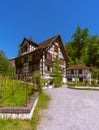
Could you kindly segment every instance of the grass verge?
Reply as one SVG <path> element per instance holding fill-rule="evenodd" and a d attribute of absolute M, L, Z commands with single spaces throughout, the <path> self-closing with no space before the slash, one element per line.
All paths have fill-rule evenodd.
<path fill-rule="evenodd" d="M 83 88 L 79 87 L 78 88 L 74 86 L 68 86 L 68 88 L 78 90 L 92 90 L 99 91 L 99 89 L 95 88 L 91 88 L 90 86 L 90 88 L 84 87 L 85 88 L 81 87 Z"/>
<path fill-rule="evenodd" d="M 0 130 L 36 130 L 37 126 L 38 125 L 41 118 L 40 112 L 42 109 L 46 109 L 48 106 L 49 100 L 50 102 L 50 97 L 43 92 L 39 94 L 39 97 L 37 105 L 34 111 L 34 112 L 33 116 L 31 120 L 22 120 L 16 119 L 15 120 L 13 119 L 8 118 L 10 119 L 0 119 Z"/>
<path fill-rule="evenodd" d="M 31 124 L 33 127 L 32 126 L 33 130 L 36 130 L 37 125 L 38 125 L 41 118 L 40 110 L 41 111 L 43 109 L 47 109 L 49 101 L 50 101 L 50 97 L 43 92 L 42 92 L 39 94 L 39 98 L 38 103 L 35 109 L 34 114 L 31 121 Z"/>
<path fill-rule="evenodd" d="M 92 90 L 99 91 L 99 89 L 93 88 L 75 88 L 73 89 L 80 90 Z"/>

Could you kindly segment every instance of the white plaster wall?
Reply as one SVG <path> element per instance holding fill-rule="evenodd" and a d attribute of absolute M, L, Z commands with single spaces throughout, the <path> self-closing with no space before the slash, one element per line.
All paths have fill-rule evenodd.
<path fill-rule="evenodd" d="M 73 77 L 72 80 L 73 81 L 79 81 L 79 78 L 77 78 Z"/>
<path fill-rule="evenodd" d="M 29 47 L 29 51 L 33 51 L 37 48 L 34 46 L 30 45 Z"/>
<path fill-rule="evenodd" d="M 64 76 L 63 78 L 63 83 L 66 83 L 67 81 L 67 80 Z"/>

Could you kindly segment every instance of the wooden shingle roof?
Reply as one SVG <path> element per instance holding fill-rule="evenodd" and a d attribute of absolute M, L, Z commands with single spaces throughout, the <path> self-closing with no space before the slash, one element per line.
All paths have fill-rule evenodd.
<path fill-rule="evenodd" d="M 23 45 L 26 40 L 28 43 L 33 45 L 37 47 L 38 45 L 38 44 L 31 40 L 25 37 L 24 38 L 21 44 L 19 45 L 22 46 Z"/>
<path fill-rule="evenodd" d="M 38 44 L 39 45 L 38 48 L 42 48 L 42 49 L 47 47 L 47 46 L 55 41 L 59 35 L 56 35 L 52 37 Z"/>
<path fill-rule="evenodd" d="M 36 48 L 38 49 L 42 49 L 46 48 L 51 44 L 52 44 L 56 41 L 60 41 L 58 42 L 60 46 L 60 47 L 66 61 L 69 61 L 69 57 L 66 52 L 63 45 L 61 37 L 58 33 L 57 35 L 54 36 L 38 44 L 40 45 Z"/>
<path fill-rule="evenodd" d="M 35 51 L 42 50 L 46 48 L 51 44 L 52 44 L 57 41 L 60 41 L 58 42 L 60 46 L 60 47 L 66 61 L 69 61 L 69 57 L 66 52 L 63 45 L 61 37 L 59 34 L 56 35 L 38 44 L 27 38 L 24 38 L 22 43 L 19 45 L 22 46 L 26 40 L 29 44 L 35 45 L 34 46 L 36 47 Z M 27 54 L 31 53 L 34 51 L 26 53 Z"/>

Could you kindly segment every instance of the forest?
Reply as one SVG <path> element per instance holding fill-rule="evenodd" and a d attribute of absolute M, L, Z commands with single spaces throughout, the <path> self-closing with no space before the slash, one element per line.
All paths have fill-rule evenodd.
<path fill-rule="evenodd" d="M 68 55 L 70 59 L 69 63 L 68 61 L 68 67 L 69 65 L 78 64 L 84 64 L 91 67 L 98 68 L 99 68 L 99 36 L 97 35 L 90 35 L 88 28 L 84 28 L 83 30 L 80 26 L 77 26 L 76 31 L 72 34 L 71 39 L 71 40 L 65 43 L 65 48 Z"/>

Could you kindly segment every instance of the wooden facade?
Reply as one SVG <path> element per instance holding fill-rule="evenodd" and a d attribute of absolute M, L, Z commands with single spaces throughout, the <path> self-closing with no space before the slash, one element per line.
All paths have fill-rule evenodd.
<path fill-rule="evenodd" d="M 26 68 L 28 71 L 28 76 L 31 77 L 34 71 L 39 70 L 42 76 L 42 77 L 47 78 L 51 78 L 50 74 L 51 74 L 53 66 L 53 61 L 57 54 L 59 56 L 61 68 L 61 71 L 63 75 L 63 82 L 66 82 L 66 63 L 68 60 L 68 55 L 67 55 L 62 42 L 60 35 L 57 35 L 44 41 L 39 44 L 35 43 L 32 41 L 26 38 L 24 38 L 22 43 L 20 45 L 20 49 L 18 57 L 15 58 L 16 75 L 17 75 L 19 79 L 23 79 L 24 78 L 26 73 Z"/>

